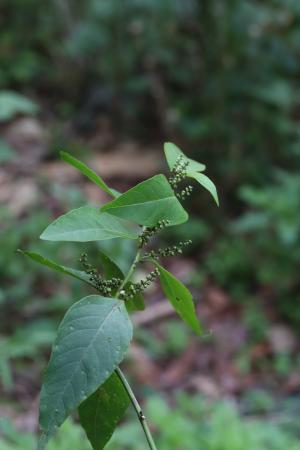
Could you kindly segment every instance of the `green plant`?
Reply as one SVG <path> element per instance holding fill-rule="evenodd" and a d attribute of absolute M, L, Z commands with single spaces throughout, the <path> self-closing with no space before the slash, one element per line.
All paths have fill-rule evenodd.
<path fill-rule="evenodd" d="M 249 294 L 255 295 L 264 290 L 268 292 L 267 298 L 270 298 L 278 314 L 298 329 L 300 321 L 298 268 L 300 259 L 300 217 L 299 213 L 300 205 L 300 179 L 299 174 L 276 169 L 273 175 L 273 182 L 264 187 L 244 186 L 240 189 L 240 195 L 247 207 L 246 211 L 236 220 L 228 224 L 227 229 L 223 237 L 219 239 L 207 259 L 207 266 L 209 271 L 220 284 L 230 291 L 235 298 L 246 300 Z M 257 329 L 258 322 L 255 318 L 252 322 Z"/>
<path fill-rule="evenodd" d="M 99 208 L 85 206 L 72 210 L 49 225 L 41 235 L 43 240 L 80 242 L 101 241 L 117 238 L 136 241 L 137 247 L 135 257 L 125 273 L 107 254 L 99 250 L 99 260 L 102 266 L 103 274 L 89 261 L 87 253 L 82 254 L 80 260 L 82 270 L 65 267 L 34 252 L 26 251 L 21 252 L 35 261 L 52 269 L 81 280 L 96 289 L 98 295 L 90 295 L 73 304 L 66 314 L 59 328 L 42 388 L 40 402 L 40 423 L 42 431 L 37 450 L 43 450 L 50 439 L 72 411 L 78 408 L 80 421 L 94 449 L 99 450 L 104 448 L 131 401 L 135 409 L 150 449 L 156 448 L 144 415 L 119 365 L 123 359 L 132 337 L 132 326 L 128 312 L 144 308 L 143 291 L 159 276 L 163 291 L 179 315 L 197 334 L 201 334 L 201 327 L 197 318 L 191 292 L 160 264 L 161 257 L 181 254 L 188 241 L 166 249 L 150 250 L 146 249 L 152 237 L 164 229 L 187 221 L 188 215 L 181 203 L 191 194 L 193 186 L 180 187 L 182 181 L 192 178 L 206 188 L 218 204 L 217 190 L 211 180 L 203 172 L 206 166 L 186 157 L 180 149 L 173 144 L 165 143 L 165 154 L 171 173 L 169 179 L 160 174 L 144 181 L 122 194 L 112 189 L 92 170 L 68 153 L 61 152 L 62 158 L 80 171 L 114 199 Z M 131 281 L 138 263 L 155 266 L 144 279 L 138 282 Z"/>

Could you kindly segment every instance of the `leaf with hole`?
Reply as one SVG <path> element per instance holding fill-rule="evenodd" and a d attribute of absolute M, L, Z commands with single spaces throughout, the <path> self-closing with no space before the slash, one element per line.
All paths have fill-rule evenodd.
<path fill-rule="evenodd" d="M 40 264 L 50 268 L 56 271 L 73 277 L 85 282 L 90 285 L 94 286 L 93 282 L 90 280 L 90 276 L 83 271 L 78 270 L 61 265 L 35 252 L 25 251 L 18 249 L 18 252 L 28 257 L 34 261 Z"/>
<path fill-rule="evenodd" d="M 184 160 L 189 162 L 189 164 L 187 168 L 188 171 L 192 171 L 201 172 L 205 170 L 207 166 L 187 157 L 175 144 L 168 142 L 164 144 L 164 149 L 167 162 L 170 169 L 171 170 L 173 169 L 177 161 L 180 156 L 184 157 Z"/>
<path fill-rule="evenodd" d="M 92 395 L 79 406 L 79 414 L 80 422 L 83 427 L 94 450 L 102 450 L 110 439 L 117 425 L 124 415 L 129 405 L 130 401 L 122 383 L 116 373 L 113 373 L 105 382 L 102 386 L 95 391 Z"/>
<path fill-rule="evenodd" d="M 42 388 L 40 400 L 40 423 L 42 434 L 39 440 L 38 450 L 43 450 L 48 441 L 71 412 L 75 409 L 103 383 L 104 383 L 123 359 L 132 337 L 132 325 L 125 307 L 124 302 L 117 300 L 96 295 L 92 295 L 82 299 L 71 307 L 66 314 L 58 330 L 58 334 L 54 345 Z"/>
<path fill-rule="evenodd" d="M 188 215 L 176 197 L 172 189 L 165 176 L 161 174 L 153 177 L 137 185 L 121 195 L 121 196 L 103 206 L 101 210 L 115 216 L 132 221 L 141 225 L 150 227 L 155 226 L 161 220 L 169 220 L 171 225 L 175 225 L 183 223 L 187 221 Z"/>
<path fill-rule="evenodd" d="M 63 160 L 71 165 L 77 169 L 89 179 L 96 184 L 103 190 L 110 195 L 115 198 L 119 196 L 121 194 L 120 193 L 113 189 L 109 188 L 107 184 L 102 180 L 102 178 L 86 165 L 82 162 L 67 152 L 61 150 L 60 155 Z"/>
<path fill-rule="evenodd" d="M 109 214 L 100 212 L 98 208 L 88 206 L 84 206 L 77 209 L 72 210 L 66 214 L 61 216 L 49 225 L 41 235 L 40 238 L 44 240 L 57 241 L 65 241 L 80 242 L 97 241 L 120 237 L 130 239 L 137 239 L 138 235 L 131 229 L 125 221 Z"/>
<path fill-rule="evenodd" d="M 160 280 L 163 291 L 166 296 L 173 306 L 176 311 L 185 322 L 198 334 L 202 333 L 201 327 L 197 317 L 193 300 L 192 295 L 190 292 L 176 277 L 161 266 L 155 260 L 155 264 L 159 270 L 160 276 Z"/>

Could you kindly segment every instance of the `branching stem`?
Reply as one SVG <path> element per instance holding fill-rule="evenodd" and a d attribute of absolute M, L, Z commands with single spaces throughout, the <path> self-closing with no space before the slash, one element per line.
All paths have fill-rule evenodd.
<path fill-rule="evenodd" d="M 149 428 L 147 422 L 146 417 L 145 417 L 141 408 L 125 376 L 119 367 L 118 369 L 117 367 L 116 372 L 126 391 L 135 410 L 138 418 L 142 427 L 149 446 L 150 450 L 157 450 L 157 448 L 155 444 Z"/>

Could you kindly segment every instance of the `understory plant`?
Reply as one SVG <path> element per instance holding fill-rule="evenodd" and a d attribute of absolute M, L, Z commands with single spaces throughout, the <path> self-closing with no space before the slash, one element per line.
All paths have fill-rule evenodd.
<path fill-rule="evenodd" d="M 182 204 L 192 193 L 193 187 L 185 182 L 189 178 L 194 179 L 209 191 L 218 204 L 217 190 L 211 180 L 203 172 L 206 166 L 185 156 L 183 152 L 172 143 L 165 143 L 165 154 L 170 171 L 169 178 L 160 173 L 138 184 L 124 193 L 120 193 L 108 186 L 94 171 L 66 152 L 61 152 L 62 159 L 80 171 L 113 199 L 100 207 L 83 206 L 59 217 L 47 227 L 40 237 L 45 240 L 81 242 L 100 241 L 118 238 L 135 241 L 136 254 L 126 274 L 108 254 L 98 251 L 100 269 L 90 263 L 88 253 L 83 253 L 80 258 L 81 269 L 63 266 L 36 253 L 19 250 L 31 259 L 52 269 L 81 280 L 96 289 L 96 294 L 85 297 L 73 304 L 66 313 L 60 325 L 45 375 L 40 397 L 40 423 L 41 433 L 38 443 L 38 450 L 43 450 L 52 436 L 73 411 L 78 410 L 80 422 L 94 450 L 100 450 L 104 448 L 131 402 L 135 410 L 150 449 L 157 449 L 142 410 L 125 376 L 119 366 L 124 358 L 132 337 L 132 325 L 129 314 L 145 307 L 143 292 L 159 277 L 162 290 L 179 315 L 199 336 L 202 332 L 190 291 L 172 274 L 163 267 L 162 260 L 167 257 L 181 254 L 191 240 L 187 240 L 171 247 L 155 249 L 150 245 L 153 238 L 164 229 L 184 223 L 188 220 L 188 215 Z M 135 270 L 141 264 L 150 269 L 148 275 L 140 281 L 136 281 Z"/>

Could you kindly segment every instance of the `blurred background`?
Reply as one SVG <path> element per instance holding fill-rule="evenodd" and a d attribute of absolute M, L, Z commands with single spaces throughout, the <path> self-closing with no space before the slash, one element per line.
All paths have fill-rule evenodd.
<path fill-rule="evenodd" d="M 58 324 L 67 308 L 75 301 L 89 293 L 87 288 L 30 262 L 14 253 L 17 248 L 36 250 L 53 259 L 79 268 L 78 256 L 85 248 L 97 264 L 97 246 L 39 242 L 38 236 L 49 222 L 67 210 L 87 203 L 100 204 L 107 200 L 104 194 L 58 158 L 58 151 L 64 149 L 90 164 L 113 187 L 124 190 L 159 171 L 165 170 L 162 145 L 165 140 L 174 141 L 190 156 L 206 164 L 208 174 L 218 186 L 221 205 L 218 210 L 205 190 L 197 190 L 189 205 L 191 216 L 189 224 L 171 230 L 157 245 L 163 245 L 190 238 L 194 243 L 184 257 L 165 262 L 169 269 L 188 284 L 193 293 L 206 334 L 200 339 L 194 337 L 169 309 L 160 290 L 155 287 L 147 295 L 148 308 L 134 317 L 136 325 L 135 339 L 124 368 L 144 403 L 160 450 L 300 450 L 300 374 L 300 270 L 300 0 L 84 0 L 2 0 L 0 7 L 0 417 L 0 450 L 28 450 L 34 448 L 36 439 L 38 398 L 41 381 Z M 108 449 L 140 450 L 147 447 L 130 411 Z M 89 450 L 75 419 L 65 423 L 62 430 L 49 446 L 49 450 Z M 133 251 L 121 242 L 108 242 L 100 246 L 115 256 L 122 265 L 127 265 Z"/>

